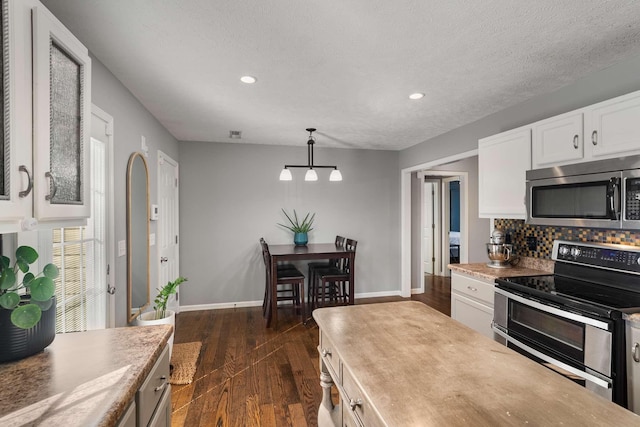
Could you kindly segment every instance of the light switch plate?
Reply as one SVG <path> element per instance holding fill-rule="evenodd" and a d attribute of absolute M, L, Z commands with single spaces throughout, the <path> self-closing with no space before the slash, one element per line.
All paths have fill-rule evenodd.
<path fill-rule="evenodd" d="M 122 241 L 118 241 L 118 256 L 120 257 L 126 255 L 127 248 L 126 247 L 126 241 L 124 240 L 120 240 Z"/>
<path fill-rule="evenodd" d="M 149 246 L 154 246 L 156 242 L 156 237 L 155 233 L 151 233 L 149 236 Z"/>

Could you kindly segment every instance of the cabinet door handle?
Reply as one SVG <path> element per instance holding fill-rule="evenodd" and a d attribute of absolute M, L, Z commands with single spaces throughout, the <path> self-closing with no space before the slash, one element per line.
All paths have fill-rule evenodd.
<path fill-rule="evenodd" d="M 357 408 L 356 407 L 362 406 L 363 402 L 362 399 L 355 399 L 351 398 L 349 401 L 349 404 L 352 411 L 353 411 Z"/>
<path fill-rule="evenodd" d="M 21 173 L 22 172 L 26 173 L 28 181 L 27 189 L 23 191 L 20 191 L 18 195 L 21 198 L 28 196 L 32 189 L 32 179 L 30 173 L 25 165 L 20 165 L 18 169 Z"/>
<path fill-rule="evenodd" d="M 597 130 L 594 130 L 592 133 L 592 138 L 591 136 L 592 142 L 592 143 L 594 146 L 597 145 Z"/>
<path fill-rule="evenodd" d="M 473 292 L 477 292 L 479 290 L 476 288 L 471 286 L 467 286 L 467 290 L 468 289 Z"/>
<path fill-rule="evenodd" d="M 331 355 L 332 354 L 330 349 L 324 348 L 326 349 L 322 349 L 322 353 L 321 351 L 323 357 L 326 357 Z"/>
<path fill-rule="evenodd" d="M 49 172 L 45 172 L 45 177 L 50 179 L 51 183 L 51 192 L 50 194 L 45 196 L 45 200 L 49 201 L 53 199 L 54 198 L 57 191 L 57 187 L 54 176 Z"/>
<path fill-rule="evenodd" d="M 161 263 L 168 262 L 168 258 L 166 257 L 161 257 L 160 260 Z"/>
<path fill-rule="evenodd" d="M 640 362 L 640 344 L 636 342 L 633 346 L 631 350 L 633 359 L 636 362 Z"/>
<path fill-rule="evenodd" d="M 573 145 L 575 149 L 578 149 L 579 147 L 579 135 L 575 134 L 573 140 Z"/>
<path fill-rule="evenodd" d="M 164 381 L 162 383 L 160 386 L 154 388 L 154 392 L 158 392 L 163 390 L 166 386 L 167 382 L 166 379 L 168 379 L 164 375 L 159 378 Z"/>

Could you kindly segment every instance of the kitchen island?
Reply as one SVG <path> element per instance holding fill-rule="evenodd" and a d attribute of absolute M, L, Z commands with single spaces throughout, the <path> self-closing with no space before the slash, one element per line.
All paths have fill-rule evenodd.
<path fill-rule="evenodd" d="M 168 372 L 168 354 L 165 349 L 167 341 L 173 329 L 168 325 L 160 326 L 118 328 L 56 335 L 54 342 L 42 352 L 18 361 L 0 364 L 0 425 L 4 427 L 12 426 L 39 425 L 72 427 L 77 426 L 113 426 L 121 419 L 134 400 L 138 391 L 161 355 L 166 354 Z"/>
<path fill-rule="evenodd" d="M 323 399 L 318 416 L 320 426 L 333 425 L 445 426 L 560 425 L 598 426 L 605 425 L 640 425 L 639 416 L 591 392 L 419 302 L 400 302 L 317 309 L 312 314 L 320 329 L 321 384 L 323 388 Z M 338 388 L 341 404 L 333 405 L 330 392 L 333 385 Z"/>

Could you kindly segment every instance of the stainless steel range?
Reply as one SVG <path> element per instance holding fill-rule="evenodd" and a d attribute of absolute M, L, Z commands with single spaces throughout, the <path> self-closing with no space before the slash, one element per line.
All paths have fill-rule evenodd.
<path fill-rule="evenodd" d="M 627 408 L 626 354 L 624 313 L 640 312 L 640 247 L 606 244 L 563 241 L 554 241 L 552 259 L 556 261 L 553 275 L 521 277 L 496 280 L 493 329 L 507 346 L 540 363 L 612 401 Z"/>

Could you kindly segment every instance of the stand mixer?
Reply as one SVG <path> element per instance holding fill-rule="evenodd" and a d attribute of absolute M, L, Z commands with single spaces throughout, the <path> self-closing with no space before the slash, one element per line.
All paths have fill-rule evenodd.
<path fill-rule="evenodd" d="M 508 268 L 513 267 L 511 263 L 516 257 L 513 251 L 513 245 L 505 243 L 505 236 L 502 230 L 496 228 L 491 232 L 490 243 L 486 243 L 487 249 L 487 253 L 490 261 L 486 265 L 493 268 Z"/>

